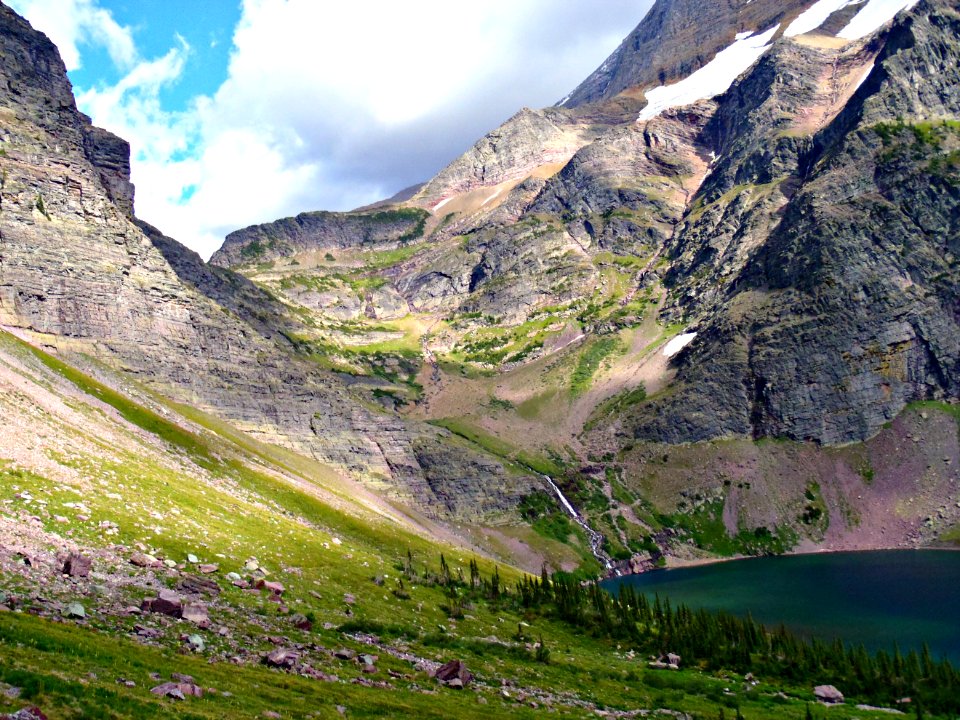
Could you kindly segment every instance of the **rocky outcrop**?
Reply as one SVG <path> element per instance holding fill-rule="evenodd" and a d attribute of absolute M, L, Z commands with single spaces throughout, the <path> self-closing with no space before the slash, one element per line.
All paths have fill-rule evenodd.
<path fill-rule="evenodd" d="M 555 108 L 536 110 L 525 108 L 477 142 L 469 151 L 453 162 L 426 184 L 414 198 L 416 202 L 442 213 L 444 201 L 457 195 L 482 187 L 494 186 L 508 181 L 524 179 L 540 167 L 566 163 L 574 153 L 589 141 L 593 134 L 590 128 L 577 120 L 574 114 Z"/>
<path fill-rule="evenodd" d="M 124 214 L 134 217 L 134 187 L 130 180 L 130 148 L 129 143 L 106 130 L 89 125 L 85 125 L 83 134 L 85 156 L 98 172 L 106 194 Z"/>
<path fill-rule="evenodd" d="M 701 231 L 702 219 L 691 218 L 674 245 L 679 261 L 671 273 L 681 315 L 698 324 L 699 337 L 679 358 L 678 392 L 652 401 L 632 423 L 636 436 L 678 442 L 731 435 L 782 436 L 833 444 L 865 439 L 898 414 L 910 400 L 960 397 L 960 346 L 957 212 L 960 206 L 955 159 L 960 143 L 957 97 L 960 17 L 949 3 L 922 2 L 889 32 L 869 77 L 833 119 L 807 141 L 796 144 L 788 132 L 772 150 L 758 141 L 773 131 L 760 103 L 755 113 L 742 113 L 743 88 L 756 80 L 751 73 L 721 101 L 739 108 L 746 135 L 734 130 L 727 147 L 743 143 L 755 149 L 749 162 L 734 148 L 737 166 L 717 171 L 719 188 L 705 183 L 702 202 L 737 180 L 736 197 L 715 205 L 713 223 L 720 231 Z M 691 280 L 690 269 L 699 263 L 723 279 L 719 289 Z M 783 53 L 768 60 L 783 66 Z M 754 184 L 765 181 L 776 185 L 775 190 Z M 763 62 L 754 73 L 768 72 Z"/>
<path fill-rule="evenodd" d="M 282 219 L 269 224 L 253 226 L 236 231 L 227 236 L 223 245 L 211 258 L 211 264 L 222 267 L 231 267 L 251 262 L 265 262 L 281 257 L 289 257 L 299 252 L 351 247 L 378 247 L 382 249 L 419 240 L 423 235 L 428 212 L 413 208 L 393 208 L 369 212 L 344 213 L 318 212 L 303 213 L 293 218 Z"/>

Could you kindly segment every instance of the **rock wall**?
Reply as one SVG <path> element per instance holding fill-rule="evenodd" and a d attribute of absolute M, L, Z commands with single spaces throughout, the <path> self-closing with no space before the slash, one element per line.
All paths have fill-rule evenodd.
<path fill-rule="evenodd" d="M 256 225 L 230 233 L 222 246 L 211 258 L 211 264 L 223 267 L 231 267 L 251 262 L 262 262 L 306 251 L 353 247 L 379 247 L 383 249 L 420 239 L 424 233 L 427 211 L 411 208 L 394 208 L 354 213 L 310 212 L 262 225 Z"/>
<path fill-rule="evenodd" d="M 853 49 L 858 58 L 834 58 L 795 48 L 768 56 L 721 101 L 715 133 L 717 154 L 729 158 L 704 185 L 699 201 L 704 211 L 690 214 L 671 249 L 676 259 L 667 280 L 673 285 L 673 318 L 686 318 L 699 332 L 696 342 L 679 356 L 678 390 L 647 405 L 629 424 L 637 437 L 680 442 L 733 435 L 780 436 L 838 444 L 869 438 L 913 400 L 960 397 L 960 304 L 958 267 L 960 195 L 956 159 L 960 143 L 958 12 L 947 2 L 922 2 L 892 29 L 881 49 Z M 826 114 L 823 127 L 808 139 L 798 138 L 778 121 L 814 106 L 823 67 L 829 76 L 844 60 L 862 64 L 878 51 L 875 69 L 835 115 Z M 745 110 L 744 97 L 758 98 L 755 82 L 774 88 L 765 101 Z M 772 83 L 769 79 L 804 74 L 811 82 Z M 793 97 L 783 95 L 787 87 L 799 89 Z M 738 115 L 737 124 L 723 120 Z"/>
<path fill-rule="evenodd" d="M 283 334 L 297 324 L 280 303 L 234 273 L 205 265 L 198 256 L 150 226 L 134 223 L 127 143 L 89 125 L 89 119 L 76 110 L 66 72 L 54 45 L 8 8 L 0 5 L 0 122 L 2 179 L 0 210 L 0 323 L 27 331 L 43 344 L 85 363 L 88 358 L 121 371 L 173 399 L 205 410 L 264 440 L 282 444 L 380 485 L 386 494 L 442 518 L 460 512 L 494 521 L 517 504 L 531 480 L 507 473 L 501 465 L 458 445 L 447 449 L 447 432 L 366 408 L 343 379 L 296 355 Z M 387 237 L 417 225 L 416 217 L 382 230 Z M 468 486 L 473 489 L 469 508 L 455 500 Z M 429 459 L 438 452 L 445 460 L 440 464 Z M 482 477 L 471 468 L 484 467 Z"/>

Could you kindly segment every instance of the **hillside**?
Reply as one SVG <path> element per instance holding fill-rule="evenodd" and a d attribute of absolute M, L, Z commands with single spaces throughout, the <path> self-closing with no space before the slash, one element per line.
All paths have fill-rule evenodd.
<path fill-rule="evenodd" d="M 952 2 L 659 0 L 611 58 L 557 107 L 521 110 L 424 184 L 353 212 L 312 211 L 231 233 L 210 263 L 136 217 L 128 145 L 79 113 L 57 47 L 3 4 L 0 15 L 0 717 L 36 718 L 488 717 L 541 716 L 796 719 L 810 712 L 814 685 L 845 681 L 850 696 L 829 717 L 869 720 L 910 692 L 941 718 L 956 711 L 960 675 L 930 660 L 877 658 L 767 632 L 756 624 L 601 592 L 588 579 L 735 556 L 827 550 L 954 546 L 960 541 L 960 94 L 960 15 Z"/>

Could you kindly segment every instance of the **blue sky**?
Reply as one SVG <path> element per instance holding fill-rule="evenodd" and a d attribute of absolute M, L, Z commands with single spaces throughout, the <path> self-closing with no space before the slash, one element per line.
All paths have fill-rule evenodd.
<path fill-rule="evenodd" d="M 233 32 L 241 16 L 240 0 L 105 0 L 98 4 L 109 11 L 118 24 L 128 27 L 139 52 L 146 58 L 164 55 L 181 37 L 189 44 L 190 51 L 184 72 L 177 82 L 162 88 L 161 98 L 166 108 L 176 111 L 186 110 L 194 96 L 213 94 L 226 78 Z M 115 65 L 105 47 L 98 43 L 85 43 L 82 47 L 82 66 L 68 74 L 76 87 L 86 88 L 119 82 L 123 72 Z"/>
<path fill-rule="evenodd" d="M 310 210 L 344 210 L 374 202 L 433 175 L 481 137 L 523 107 L 546 107 L 563 97 L 606 58 L 641 19 L 653 0 L 486 0 L 482 3 L 454 3 L 449 0 L 366 0 L 354 3 L 314 0 L 6 0 L 58 45 L 73 82 L 78 104 L 95 122 L 130 141 L 137 215 L 209 258 L 230 230 Z"/>

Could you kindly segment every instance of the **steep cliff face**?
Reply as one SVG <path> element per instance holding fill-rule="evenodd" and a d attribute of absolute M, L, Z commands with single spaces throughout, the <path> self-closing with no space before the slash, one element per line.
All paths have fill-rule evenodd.
<path fill-rule="evenodd" d="M 356 390 L 351 379 L 331 372 L 295 352 L 291 339 L 304 330 L 304 323 L 275 298 L 238 275 L 205 265 L 198 256 L 155 229 L 132 220 L 133 188 L 129 180 L 129 148 L 123 140 L 89 125 L 89 119 L 77 111 L 64 67 L 54 46 L 6 7 L 0 6 L 0 119 L 2 186 L 0 206 L 0 324 L 27 332 L 35 340 L 83 363 L 85 358 L 119 370 L 161 394 L 227 420 L 253 436 L 297 450 L 378 485 L 388 496 L 438 516 L 494 520 L 515 506 L 530 480 L 465 447 L 448 447 L 447 431 L 402 419 L 368 401 L 370 389 Z M 422 219 L 422 213 L 407 211 L 395 222 L 374 222 L 370 242 L 394 242 Z"/>
<path fill-rule="evenodd" d="M 960 141 L 957 120 L 957 12 L 946 4 L 922 3 L 892 29 L 872 66 L 870 47 L 834 59 L 806 48 L 772 55 L 725 98 L 736 110 L 718 112 L 715 128 L 719 152 L 730 158 L 703 187 L 701 216 L 692 212 L 672 248 L 678 259 L 667 278 L 676 293 L 676 316 L 698 321 L 698 339 L 680 359 L 679 392 L 651 404 L 635 422 L 638 436 L 678 441 L 727 435 L 782 436 L 834 444 L 869 438 L 913 400 L 958 397 L 958 278 L 956 270 L 958 196 L 956 154 Z M 744 98 L 758 96 L 752 85 L 766 74 L 795 71 L 811 60 L 823 73 L 808 69 L 803 75 L 817 80 L 850 64 L 851 80 L 874 68 L 845 105 L 828 114 L 814 136 L 796 138 L 797 121 L 779 131 L 765 102 L 744 113 Z M 810 98 L 794 97 L 799 111 L 824 87 L 810 85 Z M 788 101 L 780 94 L 769 96 L 780 114 Z"/>
<path fill-rule="evenodd" d="M 264 262 L 294 255 L 299 252 L 357 247 L 385 249 L 417 240 L 423 236 L 426 222 L 429 215 L 426 211 L 409 208 L 347 213 L 314 212 L 236 231 L 227 236 L 222 246 L 211 259 L 211 264 L 223 267 L 231 267 L 250 262 Z"/>

